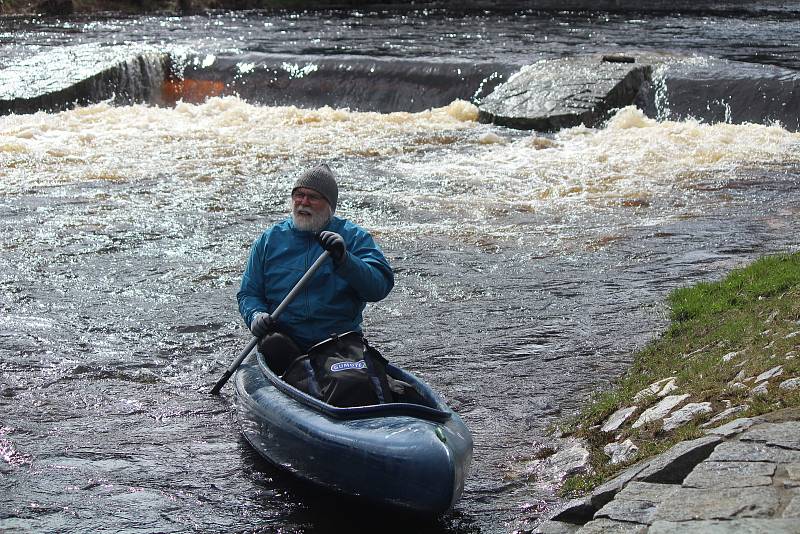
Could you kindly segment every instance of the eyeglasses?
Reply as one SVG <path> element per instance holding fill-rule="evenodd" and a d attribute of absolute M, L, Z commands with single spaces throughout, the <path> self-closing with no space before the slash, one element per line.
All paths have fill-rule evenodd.
<path fill-rule="evenodd" d="M 311 203 L 317 203 L 323 200 L 322 196 L 316 193 L 299 191 L 296 191 L 291 194 L 291 198 L 295 201 L 307 200 Z"/>

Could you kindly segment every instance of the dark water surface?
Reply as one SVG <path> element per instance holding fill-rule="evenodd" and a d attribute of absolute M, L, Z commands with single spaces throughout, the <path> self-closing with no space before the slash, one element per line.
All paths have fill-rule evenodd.
<path fill-rule="evenodd" d="M 174 108 L 93 106 L 61 113 L 0 117 L 0 532 L 371 532 L 386 529 L 398 532 L 496 533 L 529 527 L 546 507 L 557 501 L 550 487 L 524 477 L 524 466 L 539 447 L 553 443 L 546 430 L 623 372 L 635 351 L 667 324 L 664 298 L 672 288 L 717 277 L 765 253 L 797 250 L 800 243 L 800 136 L 775 126 L 656 122 L 627 107 L 602 130 L 577 128 L 546 137 L 476 123 L 469 103 L 412 115 L 260 107 L 230 96 Z M 426 525 L 369 513 L 293 482 L 261 461 L 239 435 L 228 385 L 219 399 L 206 393 L 249 338 L 236 309 L 235 296 L 250 242 L 264 227 L 282 218 L 294 174 L 315 160 L 328 160 L 341 174 L 340 212 L 371 229 L 396 270 L 397 286 L 388 299 L 367 309 L 365 333 L 390 359 L 425 378 L 460 412 L 475 436 L 475 459 L 463 499 L 451 515 Z M 412 58 L 463 58 L 525 63 L 542 57 L 635 48 L 699 53 L 798 68 L 798 24 L 789 18 L 581 14 L 451 15 L 418 11 L 404 14 L 243 15 L 123 18 L 61 22 L 0 20 L 3 62 L 53 46 L 145 40 L 155 45 L 223 55 L 254 51 L 299 54 L 357 54 Z"/>

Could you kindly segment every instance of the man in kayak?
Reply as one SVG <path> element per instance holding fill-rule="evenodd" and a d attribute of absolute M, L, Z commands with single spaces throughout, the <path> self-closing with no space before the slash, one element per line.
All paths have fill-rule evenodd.
<path fill-rule="evenodd" d="M 297 178 L 291 193 L 291 212 L 290 217 L 266 230 L 253 243 L 237 297 L 240 313 L 255 337 L 263 338 L 259 347 L 263 353 L 271 353 L 270 366 L 280 375 L 289 363 L 287 353 L 305 354 L 313 346 L 331 337 L 353 331 L 361 333 L 362 314 L 367 302 L 376 302 L 387 296 L 394 284 L 393 272 L 383 253 L 366 230 L 351 222 L 335 215 L 339 189 L 334 174 L 327 164 L 321 164 L 304 172 Z M 269 317 L 323 250 L 329 250 L 332 260 L 324 263 L 305 288 L 286 308 L 276 321 Z M 297 347 L 286 348 L 286 337 Z"/>

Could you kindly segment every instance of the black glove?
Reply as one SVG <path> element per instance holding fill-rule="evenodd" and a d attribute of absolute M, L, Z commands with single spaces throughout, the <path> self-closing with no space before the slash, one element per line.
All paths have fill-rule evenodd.
<path fill-rule="evenodd" d="M 261 313 L 257 314 L 251 323 L 250 328 L 253 335 L 259 339 L 275 331 L 275 324 L 269 313 Z"/>
<path fill-rule="evenodd" d="M 335 263 L 339 263 L 343 260 L 346 250 L 346 246 L 343 237 L 337 233 L 329 231 L 323 231 L 318 236 L 319 242 L 323 249 L 329 251 Z"/>

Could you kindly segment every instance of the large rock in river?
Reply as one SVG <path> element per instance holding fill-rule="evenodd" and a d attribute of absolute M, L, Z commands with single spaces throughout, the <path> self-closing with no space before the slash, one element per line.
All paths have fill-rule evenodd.
<path fill-rule="evenodd" d="M 582 124 L 588 127 L 594 126 L 606 119 L 610 110 L 633 104 L 642 84 L 650 77 L 651 65 L 638 63 L 635 57 L 591 55 L 553 60 L 543 60 L 523 68 L 483 100 L 479 106 L 481 121 L 516 128 L 543 131 L 553 131 Z"/>

